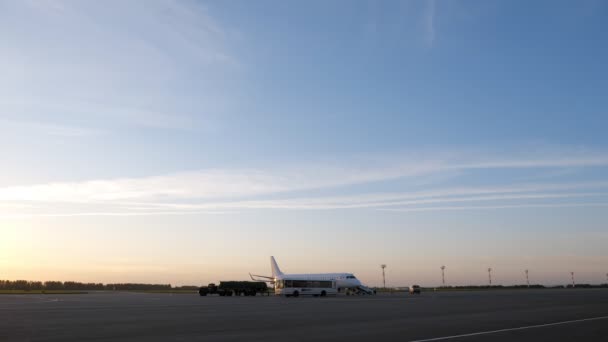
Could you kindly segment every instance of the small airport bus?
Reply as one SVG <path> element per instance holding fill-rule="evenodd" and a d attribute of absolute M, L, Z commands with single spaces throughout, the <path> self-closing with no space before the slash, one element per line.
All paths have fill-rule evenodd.
<path fill-rule="evenodd" d="M 282 295 L 288 297 L 297 297 L 301 295 L 308 295 L 318 297 L 318 296 L 323 297 L 333 295 L 337 295 L 338 291 L 335 280 L 307 280 L 285 279 L 278 279 L 275 283 L 275 295 Z"/>

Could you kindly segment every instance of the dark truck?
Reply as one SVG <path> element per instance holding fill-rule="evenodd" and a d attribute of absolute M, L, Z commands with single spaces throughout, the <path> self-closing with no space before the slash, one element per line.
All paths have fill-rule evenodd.
<path fill-rule="evenodd" d="M 265 293 L 269 295 L 267 284 L 265 282 L 243 281 L 222 281 L 217 285 L 212 283 L 205 287 L 200 287 L 199 292 L 200 296 L 205 296 L 214 294 L 218 294 L 220 296 L 231 296 L 233 295 L 238 296 L 242 295 L 247 296 L 254 296 L 259 293 L 264 294 Z"/>

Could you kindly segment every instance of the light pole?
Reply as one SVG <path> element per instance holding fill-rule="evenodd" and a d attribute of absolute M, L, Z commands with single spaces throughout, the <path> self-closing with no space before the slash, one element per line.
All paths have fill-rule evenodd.
<path fill-rule="evenodd" d="M 528 289 L 530 287 L 529 276 L 529 270 L 527 269 L 525 270 L 526 278 L 527 285 Z"/>
<path fill-rule="evenodd" d="M 385 273 L 385 269 L 387 266 L 386 264 L 382 264 L 381 266 L 382 270 L 383 280 L 383 286 L 385 290 L 386 288 Z"/>
<path fill-rule="evenodd" d="M 492 285 L 492 275 L 491 277 L 492 268 L 488 268 L 489 284 L 491 287 Z"/>
<path fill-rule="evenodd" d="M 446 266 L 444 264 L 442 267 L 441 265 L 442 275 L 442 283 L 445 288 L 445 270 Z"/>
<path fill-rule="evenodd" d="M 572 283 L 572 287 L 575 288 L 575 285 L 574 272 L 570 272 L 571 274 Z"/>

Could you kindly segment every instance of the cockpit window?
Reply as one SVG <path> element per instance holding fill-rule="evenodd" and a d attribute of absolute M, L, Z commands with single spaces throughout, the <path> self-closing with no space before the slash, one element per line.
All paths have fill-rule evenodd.
<path fill-rule="evenodd" d="M 349 279 L 356 279 L 356 277 L 352 275 L 350 275 L 345 278 Z"/>

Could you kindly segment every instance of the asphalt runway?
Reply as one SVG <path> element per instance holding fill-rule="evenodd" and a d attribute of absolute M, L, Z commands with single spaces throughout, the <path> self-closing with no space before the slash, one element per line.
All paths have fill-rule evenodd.
<path fill-rule="evenodd" d="M 133 293 L 91 293 L 84 295 L 0 295 L 0 341 L 269 341 L 546 341 L 608 341 L 608 289 L 564 289 L 560 290 L 503 290 L 497 291 L 425 293 L 419 296 L 401 295 L 386 295 L 355 297 L 299 298 L 265 297 L 200 297 L 196 295 L 143 294 Z"/>

